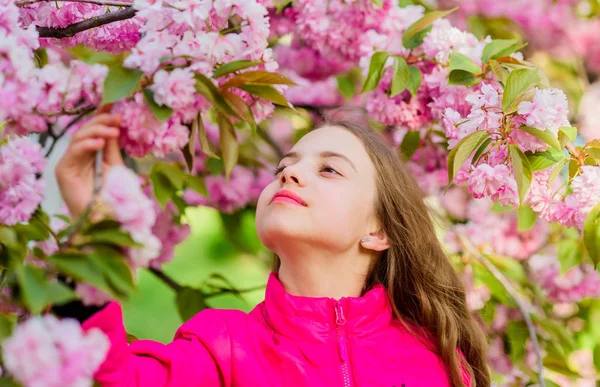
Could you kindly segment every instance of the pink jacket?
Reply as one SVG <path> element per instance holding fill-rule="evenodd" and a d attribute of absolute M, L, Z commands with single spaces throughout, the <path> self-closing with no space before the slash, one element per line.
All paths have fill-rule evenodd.
<path fill-rule="evenodd" d="M 139 340 L 127 345 L 120 304 L 112 303 L 84 322 L 84 329 L 98 327 L 111 339 L 111 347 L 106 359 L 94 377 L 103 386 L 286 386 L 304 386 L 440 387 L 449 386 L 446 370 L 441 360 L 416 338 L 410 335 L 392 315 L 391 305 L 384 286 L 378 285 L 361 297 L 340 299 L 299 297 L 287 294 L 275 274 L 271 276 L 267 284 L 265 301 L 248 314 L 241 311 L 208 309 L 201 312 L 180 327 L 171 343 L 166 345 L 148 340 Z"/>

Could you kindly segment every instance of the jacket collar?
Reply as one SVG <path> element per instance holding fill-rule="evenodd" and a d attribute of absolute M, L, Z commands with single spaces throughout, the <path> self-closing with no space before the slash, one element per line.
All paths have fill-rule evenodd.
<path fill-rule="evenodd" d="M 278 333 L 289 338 L 300 340 L 326 342 L 330 341 L 331 335 L 340 324 L 345 326 L 346 332 L 353 336 L 362 336 L 379 331 L 389 325 L 392 319 L 392 307 L 384 285 L 377 284 L 362 297 L 347 297 L 336 300 L 332 298 L 319 298 L 296 296 L 286 293 L 276 273 L 271 273 L 267 285 L 263 311 L 263 315 L 268 324 Z"/>

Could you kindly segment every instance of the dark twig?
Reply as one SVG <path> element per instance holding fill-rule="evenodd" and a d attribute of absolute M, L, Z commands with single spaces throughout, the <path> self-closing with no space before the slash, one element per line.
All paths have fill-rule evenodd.
<path fill-rule="evenodd" d="M 259 135 L 273 150 L 276 154 L 279 159 L 283 156 L 283 152 L 277 144 L 269 134 L 263 128 L 258 125 L 257 126 L 257 131 Z"/>
<path fill-rule="evenodd" d="M 106 6 L 110 6 L 131 7 L 133 2 L 120 1 L 104 0 L 21 0 L 14 3 L 19 7 L 22 7 L 31 4 L 43 2 L 67 2 L 88 3 Z"/>
<path fill-rule="evenodd" d="M 45 116 L 46 117 L 52 117 L 64 115 L 72 115 L 85 114 L 94 111 L 96 108 L 96 106 L 83 106 L 77 108 L 73 110 L 66 110 L 45 114 L 40 114 Z"/>
<path fill-rule="evenodd" d="M 134 17 L 137 11 L 137 10 L 130 6 L 129 8 L 108 13 L 75 23 L 63 28 L 37 26 L 37 30 L 40 38 L 64 38 L 71 37 L 80 32 L 118 21 L 129 19 Z"/>
<path fill-rule="evenodd" d="M 178 283 L 162 271 L 159 269 L 157 269 L 150 267 L 149 270 L 152 273 L 164 283 L 176 292 L 180 291 L 183 287 Z"/>
<path fill-rule="evenodd" d="M 50 130 L 49 133 L 53 140 L 53 141 L 45 155 L 45 157 L 48 157 L 52 152 L 56 144 L 65 134 L 68 130 L 70 128 L 82 119 L 85 115 L 89 113 L 89 110 L 80 114 L 65 126 L 65 127 L 60 134 L 56 135 Z"/>

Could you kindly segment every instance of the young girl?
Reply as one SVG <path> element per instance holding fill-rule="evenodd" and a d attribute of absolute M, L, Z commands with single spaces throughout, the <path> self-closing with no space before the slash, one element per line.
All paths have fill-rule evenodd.
<path fill-rule="evenodd" d="M 277 269 L 269 278 L 264 301 L 248 314 L 234 310 L 204 310 L 181 326 L 170 345 L 141 339 L 128 346 L 119 303 L 111 302 L 83 322 L 84 329 L 99 328 L 111 339 L 111 348 L 104 363 L 94 377 L 103 386 L 362 386 L 400 387 L 491 386 L 485 361 L 485 337 L 467 309 L 463 286 L 440 246 L 418 187 L 396 155 L 384 142 L 382 136 L 369 127 L 366 118 L 353 116 L 326 122 L 303 137 L 279 163 L 273 182 L 264 189 L 258 201 L 256 227 L 260 241 L 278 256 Z M 72 214 L 79 215 L 91 199 L 94 153 L 104 148 L 105 168 L 122 163 L 117 144 L 119 117 L 101 113 L 76 133 L 56 172 L 62 194 Z"/>

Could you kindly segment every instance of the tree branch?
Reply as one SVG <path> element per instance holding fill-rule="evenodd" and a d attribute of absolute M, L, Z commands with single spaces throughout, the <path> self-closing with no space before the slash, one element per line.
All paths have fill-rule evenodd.
<path fill-rule="evenodd" d="M 129 8 L 113 12 L 111 12 L 72 24 L 66 27 L 61 28 L 55 27 L 47 27 L 37 26 L 37 30 L 40 38 L 64 38 L 71 37 L 80 32 L 118 21 L 129 19 L 134 17 L 137 11 L 137 10 L 130 6 Z"/>
<path fill-rule="evenodd" d="M 283 156 L 283 152 L 279 146 L 269 134 L 262 128 L 258 125 L 257 126 L 257 131 L 260 137 L 272 148 L 275 153 L 277 157 L 281 158 Z"/>
<path fill-rule="evenodd" d="M 535 327 L 531 319 L 529 312 L 531 308 L 525 303 L 516 290 L 505 276 L 482 254 L 472 245 L 465 236 L 459 233 L 456 233 L 458 238 L 466 251 L 491 272 L 491 273 L 504 287 L 516 303 L 526 323 L 536 356 L 537 360 L 539 384 L 540 387 L 545 387 L 544 370 L 543 361 Z"/>
<path fill-rule="evenodd" d="M 65 134 L 68 130 L 70 128 L 78 122 L 85 117 L 86 113 L 87 114 L 94 109 L 90 110 L 89 111 L 89 106 L 84 110 L 75 118 L 65 126 L 60 134 L 56 135 L 50 129 L 49 131 L 51 138 L 52 136 L 53 141 L 45 155 L 46 159 L 51 154 L 56 144 Z"/>
<path fill-rule="evenodd" d="M 106 6 L 110 6 L 131 7 L 133 2 L 120 1 L 106 0 L 21 0 L 14 3 L 19 7 L 23 7 L 31 4 L 45 2 L 69 2 L 84 3 L 88 3 Z"/>
<path fill-rule="evenodd" d="M 164 283 L 176 292 L 177 292 L 182 289 L 182 286 L 162 271 L 160 269 L 156 269 L 151 267 L 147 269 L 161 280 Z"/>

